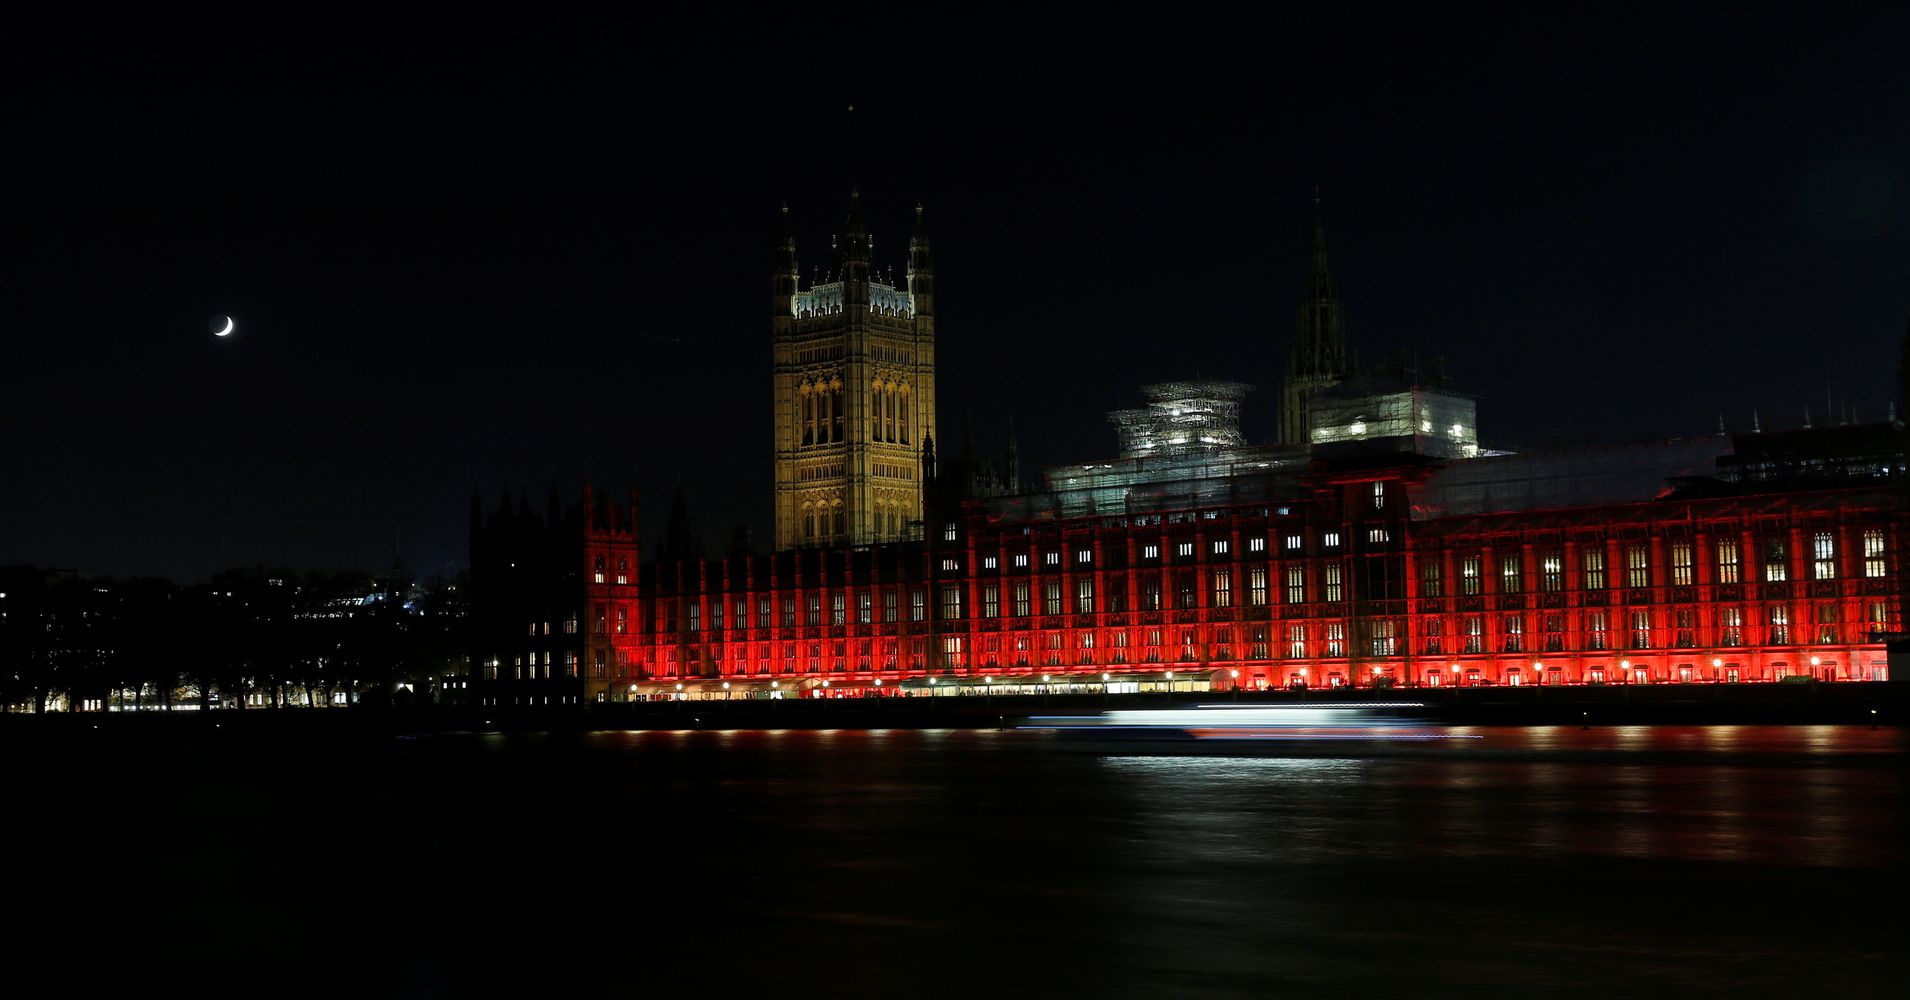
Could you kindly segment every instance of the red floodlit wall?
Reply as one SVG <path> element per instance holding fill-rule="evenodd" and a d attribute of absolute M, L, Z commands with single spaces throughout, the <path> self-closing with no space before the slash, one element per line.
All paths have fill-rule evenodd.
<path fill-rule="evenodd" d="M 1144 675 L 1169 671 L 1216 687 L 1753 682 L 1803 675 L 1832 680 L 1884 679 L 1884 651 L 1874 633 L 1901 629 L 1900 504 L 1887 492 L 1846 490 L 1412 521 L 1409 478 L 1321 482 L 1307 502 L 1024 523 L 993 523 L 976 508 L 929 526 L 925 542 L 656 564 L 643 576 L 589 587 L 590 648 L 605 653 L 587 676 L 590 696 L 618 700 L 683 684 L 706 689 L 726 681 L 745 691 L 871 691 L 925 678 Z M 585 549 L 635 557 L 635 539 L 594 532 Z"/>

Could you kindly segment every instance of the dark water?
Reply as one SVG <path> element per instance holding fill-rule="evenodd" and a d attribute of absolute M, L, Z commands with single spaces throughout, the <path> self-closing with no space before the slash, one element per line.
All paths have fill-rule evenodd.
<path fill-rule="evenodd" d="M 1895 730 L 1826 729 L 1497 729 L 1395 758 L 1154 757 L 1078 752 L 1041 733 L 887 731 L 376 736 L 118 735 L 7 743 L 14 806 L 7 821 L 11 969 L 31 971 L 60 993 L 109 980 L 139 985 L 141 995 L 709 995 L 1238 997 L 1261 996 L 1690 996 L 1893 995 L 1906 971 L 1904 737 Z"/>

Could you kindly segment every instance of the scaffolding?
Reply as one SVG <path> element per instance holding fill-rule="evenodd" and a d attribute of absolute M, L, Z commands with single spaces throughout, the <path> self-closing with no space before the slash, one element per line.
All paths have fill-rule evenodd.
<path fill-rule="evenodd" d="M 1242 383 L 1214 380 L 1167 382 L 1141 387 L 1147 407 L 1109 412 L 1108 417 L 1117 429 L 1121 459 L 1239 447 L 1244 443 L 1239 429 L 1241 402 L 1254 387 Z"/>

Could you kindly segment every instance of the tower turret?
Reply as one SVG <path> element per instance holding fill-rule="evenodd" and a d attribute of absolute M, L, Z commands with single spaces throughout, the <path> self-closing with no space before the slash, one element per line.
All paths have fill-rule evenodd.
<path fill-rule="evenodd" d="M 777 233 L 772 265 L 773 315 L 779 318 L 791 316 L 794 298 L 799 288 L 799 274 L 794 239 L 789 226 L 788 208 L 785 203 L 780 210 L 777 221 Z"/>
<path fill-rule="evenodd" d="M 933 292 L 934 278 L 932 256 L 924 219 L 924 208 L 919 202 L 916 206 L 916 225 L 909 244 L 909 258 L 906 276 L 908 290 L 912 297 L 917 316 L 933 316 Z"/>

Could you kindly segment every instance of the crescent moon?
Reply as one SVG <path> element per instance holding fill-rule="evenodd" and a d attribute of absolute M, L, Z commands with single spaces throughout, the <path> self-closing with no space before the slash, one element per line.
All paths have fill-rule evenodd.
<path fill-rule="evenodd" d="M 228 316 L 225 328 L 215 332 L 215 336 L 224 337 L 232 333 L 235 324 L 231 317 Z"/>

